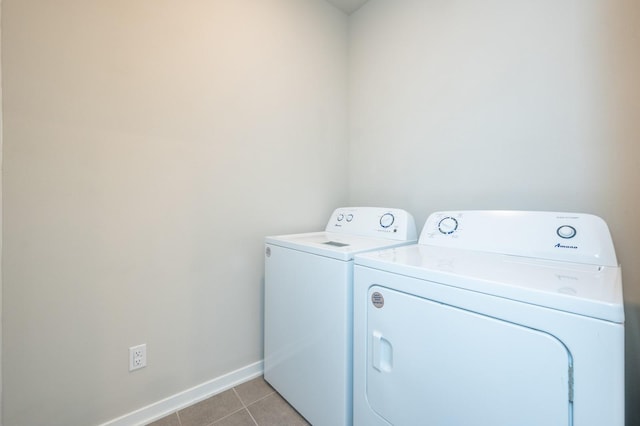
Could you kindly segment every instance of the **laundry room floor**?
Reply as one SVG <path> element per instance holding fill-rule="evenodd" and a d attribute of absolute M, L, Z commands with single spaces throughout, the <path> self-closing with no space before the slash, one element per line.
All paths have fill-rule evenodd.
<path fill-rule="evenodd" d="M 310 424 L 291 407 L 261 376 L 171 414 L 148 425 L 149 426 L 301 426 Z"/>

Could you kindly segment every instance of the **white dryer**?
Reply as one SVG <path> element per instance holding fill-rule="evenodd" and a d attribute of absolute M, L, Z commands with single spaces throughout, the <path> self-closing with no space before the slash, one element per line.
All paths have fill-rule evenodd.
<path fill-rule="evenodd" d="M 357 255 L 354 270 L 354 425 L 359 426 L 393 425 L 398 426 L 428 425 L 433 426 L 624 426 L 624 319 L 621 274 L 609 232 L 603 219 L 587 214 L 498 211 L 437 212 L 428 218 L 417 245 Z"/>
<path fill-rule="evenodd" d="M 358 253 L 417 242 L 417 234 L 413 217 L 405 211 L 396 209 L 360 207 L 336 209 L 331 216 L 324 232 L 267 237 L 265 251 L 265 292 L 264 377 L 273 387 L 314 426 L 346 426 L 352 424 L 352 396 L 353 256 Z"/>

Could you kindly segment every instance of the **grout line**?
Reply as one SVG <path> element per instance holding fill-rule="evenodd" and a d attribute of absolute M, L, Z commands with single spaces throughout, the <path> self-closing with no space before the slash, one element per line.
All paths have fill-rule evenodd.
<path fill-rule="evenodd" d="M 206 426 L 213 426 L 223 420 L 234 415 L 243 410 L 247 411 L 247 412 L 250 416 L 256 425 L 257 426 L 257 424 L 255 420 L 247 408 L 247 406 L 239 395 L 234 386 L 232 389 L 234 394 L 236 397 L 240 402 L 242 406 L 242 407 L 225 416 L 220 418 L 209 424 Z"/>
<path fill-rule="evenodd" d="M 276 393 L 277 393 L 274 389 L 273 391 L 266 395 L 258 399 L 250 404 L 251 405 L 252 405 L 267 398 L 268 397 Z"/>
<path fill-rule="evenodd" d="M 273 391 L 259 399 L 251 403 L 250 405 L 253 405 L 260 401 L 261 401 L 272 395 L 276 393 L 276 392 L 274 389 Z M 253 416 L 247 406 L 247 411 L 254 422 L 255 424 L 255 426 L 260 426 L 257 421 Z"/>
<path fill-rule="evenodd" d="M 261 401 L 274 394 L 278 392 L 273 390 L 267 394 L 260 398 L 247 405 L 240 396 L 235 387 L 232 387 L 234 394 L 241 403 L 242 407 L 225 416 L 218 419 L 213 422 L 206 425 L 207 426 L 213 426 L 219 422 L 245 409 L 256 426 L 259 426 L 258 422 L 253 416 L 248 408 L 249 406 Z M 182 426 L 182 421 L 179 414 L 180 409 L 174 412 L 178 420 L 179 426 Z M 189 407 L 185 407 L 184 409 Z"/>
<path fill-rule="evenodd" d="M 247 408 L 247 412 L 252 420 L 254 422 L 255 426 L 259 426 L 256 420 L 248 409 Z"/>
<path fill-rule="evenodd" d="M 248 413 L 255 425 L 255 426 L 259 426 L 257 422 L 253 416 L 250 411 L 247 410 Z"/>
<path fill-rule="evenodd" d="M 247 410 L 246 409 L 245 407 L 242 407 L 237 410 L 225 416 L 218 419 L 213 422 L 206 425 L 204 426 L 213 426 L 217 424 L 223 420 L 228 418 L 238 413 L 243 410 Z"/>
<path fill-rule="evenodd" d="M 249 409 L 248 411 L 248 407 L 243 400 L 239 395 L 237 391 L 234 386 L 234 388 L 232 388 L 234 392 L 240 401 L 243 407 L 247 412 L 252 420 L 255 426 L 259 426 L 257 422 L 251 413 Z"/>
<path fill-rule="evenodd" d="M 239 395 L 234 386 L 232 389 L 234 393 L 238 399 L 241 403 L 243 407 L 243 408 L 247 408 L 247 407 L 243 400 Z"/>

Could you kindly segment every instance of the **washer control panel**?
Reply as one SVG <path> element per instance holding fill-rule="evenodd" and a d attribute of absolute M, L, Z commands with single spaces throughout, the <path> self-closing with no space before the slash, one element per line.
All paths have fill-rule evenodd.
<path fill-rule="evenodd" d="M 516 211 L 450 211 L 433 213 L 427 220 L 420 236 L 419 244 L 431 245 L 538 258 L 608 266 L 618 266 L 612 240 L 606 223 L 600 218 L 591 214 L 548 212 Z"/>
<path fill-rule="evenodd" d="M 369 237 L 409 241 L 417 239 L 417 233 L 414 219 L 409 213 L 401 209 L 368 207 L 345 207 L 336 209 L 333 213 L 325 229 L 326 232 L 344 233 Z"/>

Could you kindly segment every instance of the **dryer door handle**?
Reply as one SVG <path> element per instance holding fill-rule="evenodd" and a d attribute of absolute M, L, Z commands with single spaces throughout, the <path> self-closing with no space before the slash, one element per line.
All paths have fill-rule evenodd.
<path fill-rule="evenodd" d="M 374 330 L 372 334 L 372 367 L 381 372 L 390 372 L 393 367 L 393 348 L 390 341 L 382 336 L 382 333 Z"/>

